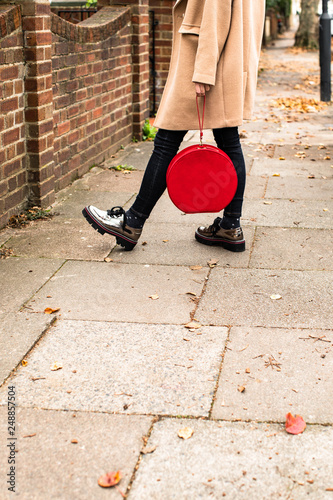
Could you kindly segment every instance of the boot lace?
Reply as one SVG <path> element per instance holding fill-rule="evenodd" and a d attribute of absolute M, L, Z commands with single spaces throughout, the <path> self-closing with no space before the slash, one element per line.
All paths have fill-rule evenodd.
<path fill-rule="evenodd" d="M 124 209 L 120 206 L 116 206 L 107 211 L 107 214 L 112 218 L 117 218 L 123 216 L 123 222 L 122 227 L 125 231 L 126 219 L 126 214 Z"/>
<path fill-rule="evenodd" d="M 209 226 L 208 230 L 212 232 L 213 236 L 215 236 L 217 232 L 220 228 L 220 223 L 222 219 L 219 217 L 217 217 L 214 221 L 212 225 Z"/>

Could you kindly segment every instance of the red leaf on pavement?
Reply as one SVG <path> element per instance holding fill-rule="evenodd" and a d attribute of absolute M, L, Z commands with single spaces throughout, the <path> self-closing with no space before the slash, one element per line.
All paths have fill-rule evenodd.
<path fill-rule="evenodd" d="M 295 435 L 298 434 L 302 433 L 305 429 L 306 428 L 306 424 L 302 417 L 300 415 L 296 415 L 296 417 L 295 417 L 290 413 L 289 412 L 286 416 L 286 421 L 285 428 L 287 432 Z"/>
<path fill-rule="evenodd" d="M 122 476 L 120 471 L 116 471 L 118 472 L 111 472 L 101 476 L 98 480 L 98 484 L 102 487 L 110 487 L 114 486 L 120 482 Z"/>

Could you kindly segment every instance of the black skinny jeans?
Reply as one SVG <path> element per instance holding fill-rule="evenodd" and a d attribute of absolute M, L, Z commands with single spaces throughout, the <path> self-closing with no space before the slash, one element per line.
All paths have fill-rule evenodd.
<path fill-rule="evenodd" d="M 154 207 L 166 188 L 166 175 L 167 169 L 171 161 L 177 153 L 181 143 L 187 131 L 178 131 L 159 129 L 154 140 L 154 149 L 147 166 L 139 192 L 134 203 L 131 208 L 131 211 L 141 218 L 147 219 Z M 246 175 L 245 163 L 240 141 L 237 127 L 214 129 L 213 132 L 217 146 L 221 149 L 229 156 L 233 163 L 237 173 L 238 185 L 234 198 L 224 210 L 225 215 L 236 217 L 241 217 Z"/>

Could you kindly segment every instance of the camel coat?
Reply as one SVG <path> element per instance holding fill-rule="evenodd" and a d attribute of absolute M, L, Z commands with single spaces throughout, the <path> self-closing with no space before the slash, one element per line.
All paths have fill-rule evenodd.
<path fill-rule="evenodd" d="M 156 127 L 171 130 L 179 130 L 198 129 L 195 86 L 193 82 L 205 83 L 212 86 L 207 94 L 204 127 L 208 129 L 238 126 L 242 124 L 243 119 L 250 119 L 253 109 L 265 12 L 265 0 L 177 0 L 173 9 L 173 45 L 169 73 L 155 122 Z"/>

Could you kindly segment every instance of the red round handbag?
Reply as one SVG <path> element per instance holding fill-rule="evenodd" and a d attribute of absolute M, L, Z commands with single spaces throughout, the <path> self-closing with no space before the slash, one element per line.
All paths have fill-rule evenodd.
<path fill-rule="evenodd" d="M 186 213 L 220 212 L 224 208 L 230 203 L 234 196 L 237 188 L 237 175 L 231 159 L 220 149 L 212 145 L 206 144 L 202 144 L 205 103 L 204 98 L 202 123 L 201 121 L 197 97 L 197 104 L 200 134 L 200 143 L 186 148 L 177 154 L 171 162 L 168 168 L 166 178 L 168 191 L 170 198 L 177 208 Z"/>

